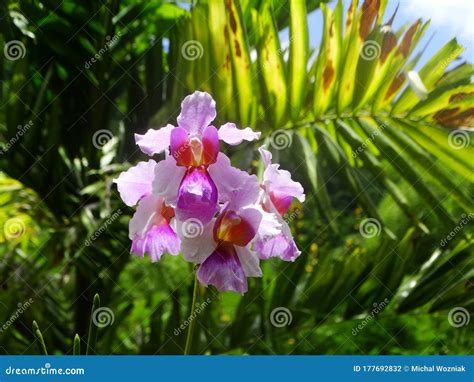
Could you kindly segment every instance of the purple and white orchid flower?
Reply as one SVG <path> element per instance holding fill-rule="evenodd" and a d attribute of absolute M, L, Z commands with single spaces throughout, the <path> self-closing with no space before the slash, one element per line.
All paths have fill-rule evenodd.
<path fill-rule="evenodd" d="M 262 273 L 259 264 L 259 258 L 251 249 L 252 242 L 258 232 L 263 230 L 262 235 L 278 233 L 278 224 L 275 219 L 272 224 L 262 223 L 267 214 L 257 204 L 259 196 L 259 185 L 257 177 L 246 172 L 232 167 L 229 159 L 224 154 L 220 153 L 215 164 L 210 166 L 209 171 L 218 186 L 219 200 L 222 204 L 218 217 L 210 221 L 208 225 L 203 226 L 199 235 L 187 235 L 187 226 L 183 225 L 176 230 L 182 242 L 182 252 L 187 261 L 200 264 L 197 275 L 199 282 L 205 286 L 213 285 L 220 291 L 233 291 L 243 294 L 248 290 L 247 277 L 261 277 Z"/>
<path fill-rule="evenodd" d="M 153 261 L 158 261 L 163 253 L 169 253 L 174 255 L 178 255 L 180 250 L 180 241 L 175 232 L 171 226 L 174 215 L 174 210 L 165 204 L 163 198 L 152 194 L 152 182 L 154 178 L 154 169 L 157 164 L 153 159 L 147 162 L 141 162 L 127 171 L 121 173 L 119 177 L 114 180 L 124 203 L 130 206 L 138 205 L 137 209 L 129 224 L 129 236 L 132 241 L 132 247 L 131 252 L 141 257 L 147 252 Z"/>
<path fill-rule="evenodd" d="M 261 147 L 260 151 L 265 167 L 262 184 L 256 177 L 232 166 L 229 158 L 220 152 L 219 141 L 234 145 L 258 139 L 261 134 L 248 128 L 239 129 L 232 123 L 226 123 L 218 129 L 211 125 L 216 116 L 215 102 L 208 93 L 196 92 L 183 99 L 176 127 L 170 124 L 158 130 L 149 129 L 144 135 L 135 135 L 136 142 L 142 151 L 150 156 L 165 152 L 165 159 L 158 162 L 152 160 L 142 162 L 122 173 L 114 181 L 125 204 L 132 207 L 137 206 L 136 211 L 129 224 L 129 236 L 132 241 L 131 252 L 142 257 L 148 252 L 153 262 L 159 260 L 164 252 L 176 255 L 181 252 L 187 261 L 198 264 L 197 278 L 204 286 L 213 285 L 220 291 L 232 291 L 243 294 L 248 290 L 247 277 L 262 277 L 259 261 L 274 257 L 293 262 L 300 253 L 292 238 L 290 230 L 283 217 L 294 197 L 304 202 L 303 188 L 299 183 L 292 180 L 289 172 L 280 169 L 278 164 L 272 164 L 270 152 Z"/>
<path fill-rule="evenodd" d="M 211 123 L 216 118 L 216 107 L 215 102 L 210 95 L 204 92 L 195 92 L 184 99 L 181 105 L 181 112 L 177 119 L 178 127 L 168 125 L 158 130 L 150 129 L 145 135 L 136 135 L 136 142 L 145 154 L 151 155 L 169 150 L 169 156 L 155 168 L 156 181 L 153 186 L 154 193 L 162 196 L 168 204 L 175 207 L 177 217 L 182 220 L 191 219 L 199 219 L 203 224 L 207 224 L 217 212 L 218 206 L 218 201 L 216 184 L 208 172 L 208 167 L 216 162 L 219 151 L 219 139 L 231 145 L 236 145 L 245 140 L 252 141 L 259 138 L 260 133 L 254 132 L 249 128 L 239 129 L 232 122 L 221 126 L 218 131 Z"/>
<path fill-rule="evenodd" d="M 275 215 L 281 226 L 281 230 L 275 235 L 259 235 L 254 244 L 254 249 L 262 260 L 272 257 L 278 257 L 286 261 L 294 261 L 301 253 L 298 249 L 294 241 L 289 227 L 283 217 L 288 210 L 294 198 L 298 199 L 300 202 L 304 202 L 305 198 L 303 187 L 300 183 L 292 180 L 291 175 L 288 171 L 280 169 L 278 164 L 271 164 L 272 154 L 262 146 L 259 149 L 264 165 L 263 180 L 261 186 L 262 190 L 260 200 L 262 206 L 264 210 Z"/>

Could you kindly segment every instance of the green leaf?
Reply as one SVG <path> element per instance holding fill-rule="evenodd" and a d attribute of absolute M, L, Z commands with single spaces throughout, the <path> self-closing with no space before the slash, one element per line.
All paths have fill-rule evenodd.
<path fill-rule="evenodd" d="M 420 78 L 428 91 L 432 91 L 436 83 L 441 77 L 449 64 L 463 51 L 463 47 L 459 45 L 456 39 L 452 39 L 431 58 L 422 68 L 419 73 Z M 407 87 L 393 107 L 392 112 L 393 115 L 401 115 L 411 109 L 420 101 L 418 97 L 410 87 Z"/>
<path fill-rule="evenodd" d="M 96 310 L 100 307 L 100 298 L 97 292 L 94 296 L 91 312 L 89 324 L 89 329 L 87 341 L 86 351 L 86 355 L 94 354 L 95 352 L 97 337 L 98 326 L 95 324 L 94 319 Z"/>
<path fill-rule="evenodd" d="M 253 124 L 257 113 L 255 98 L 254 81 L 251 69 L 251 65 L 248 44 L 246 34 L 242 20 L 242 15 L 239 2 L 236 0 L 230 0 L 225 2 L 226 6 L 227 22 L 224 37 L 227 41 L 230 48 L 234 89 L 235 93 L 234 95 L 237 99 L 237 104 L 238 114 L 241 124 L 245 126 Z"/>
<path fill-rule="evenodd" d="M 258 55 L 259 71 L 262 87 L 262 92 L 265 110 L 272 125 L 273 126 L 283 126 L 287 118 L 287 88 L 281 47 L 269 4 L 268 2 L 263 2 L 257 16 L 258 20 L 259 43 L 257 49 Z"/>
<path fill-rule="evenodd" d="M 306 94 L 306 88 L 307 80 L 306 69 L 309 49 L 306 6 L 304 1 L 296 0 L 290 0 L 290 33 L 289 62 L 289 94 L 290 114 L 292 119 L 296 120 L 299 116 Z"/>

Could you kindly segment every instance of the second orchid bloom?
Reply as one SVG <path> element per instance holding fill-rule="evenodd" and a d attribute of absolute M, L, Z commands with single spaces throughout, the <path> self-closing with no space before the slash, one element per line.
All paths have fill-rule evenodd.
<path fill-rule="evenodd" d="M 152 159 L 147 162 L 142 162 L 122 173 L 114 181 L 125 204 L 138 207 L 129 224 L 129 235 L 132 242 L 131 253 L 143 257 L 147 252 L 152 261 L 158 261 L 165 252 L 175 256 L 181 252 L 186 260 L 199 265 L 197 276 L 200 283 L 206 286 L 213 285 L 220 291 L 232 291 L 243 294 L 248 290 L 247 277 L 261 277 L 260 260 L 276 257 L 286 261 L 294 261 L 300 253 L 292 237 L 291 232 L 283 217 L 295 197 L 302 203 L 305 197 L 302 185 L 292 180 L 290 173 L 271 163 L 271 153 L 263 147 L 259 149 L 265 168 L 262 180 L 232 166 L 229 158 L 220 151 L 220 140 L 232 146 L 259 139 L 260 135 L 249 128 L 239 129 L 232 123 L 226 123 L 218 129 L 211 125 L 216 116 L 215 102 L 210 95 L 204 92 L 195 92 L 184 99 L 181 105 L 181 112 L 177 119 L 177 126 L 168 125 L 158 130 L 150 129 L 143 135 L 135 135 L 136 142 L 143 152 L 151 156 L 165 152 L 165 159 L 157 162 Z"/>

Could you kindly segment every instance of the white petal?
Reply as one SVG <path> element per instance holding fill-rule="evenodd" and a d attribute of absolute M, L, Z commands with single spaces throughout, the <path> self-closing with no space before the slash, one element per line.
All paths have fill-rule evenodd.
<path fill-rule="evenodd" d="M 117 179 L 114 179 L 121 197 L 125 204 L 129 206 L 133 206 L 144 196 L 151 194 L 152 190 L 152 182 L 154 178 L 154 169 L 157 163 L 153 160 L 149 160 L 148 162 L 140 162 L 135 166 L 126 171 L 121 173 Z"/>
<path fill-rule="evenodd" d="M 265 170 L 271 163 L 272 159 L 272 153 L 268 150 L 267 150 L 265 146 L 262 146 L 258 149 L 261 155 Z"/>
<path fill-rule="evenodd" d="M 219 201 L 223 203 L 229 203 L 229 208 L 236 210 L 243 206 L 253 204 L 257 201 L 259 193 L 259 185 L 257 177 L 239 169 L 231 166 L 230 159 L 222 153 L 219 153 L 216 163 L 209 166 L 208 171 L 217 188 L 219 196 Z"/>
<path fill-rule="evenodd" d="M 189 219 L 182 222 L 176 219 L 176 232 L 181 241 L 181 250 L 184 257 L 187 261 L 198 264 L 202 263 L 205 259 L 211 255 L 218 245 L 214 240 L 213 235 L 213 229 L 216 218 L 214 218 L 205 226 L 197 219 Z"/>
<path fill-rule="evenodd" d="M 171 131 L 175 127 L 169 124 L 164 127 L 157 130 L 153 129 L 149 129 L 144 135 L 135 134 L 135 138 L 136 144 L 140 147 L 141 151 L 150 156 L 160 153 L 164 151 L 169 147 L 170 143 L 170 137 Z"/>
<path fill-rule="evenodd" d="M 262 272 L 259 265 L 259 259 L 257 255 L 251 251 L 246 247 L 234 246 L 234 247 L 239 258 L 241 264 L 247 277 L 262 277 Z"/>
<path fill-rule="evenodd" d="M 177 166 L 176 161 L 171 155 L 164 160 L 157 163 L 155 169 L 155 177 L 152 186 L 153 193 L 162 196 L 168 205 L 175 206 L 178 196 L 179 187 L 186 171 L 184 167 Z"/>
<path fill-rule="evenodd" d="M 238 129 L 234 123 L 226 123 L 220 127 L 218 131 L 219 139 L 222 140 L 228 144 L 233 145 L 237 145 L 243 142 L 243 140 L 249 141 L 253 141 L 259 139 L 261 134 L 260 132 L 255 132 L 250 128 L 248 127 L 244 129 Z"/>
<path fill-rule="evenodd" d="M 129 223 L 129 238 L 133 240 L 137 235 L 142 237 L 152 224 L 157 215 L 161 214 L 161 208 L 163 200 L 160 196 L 154 195 L 148 195 L 139 202 L 137 209 Z"/>

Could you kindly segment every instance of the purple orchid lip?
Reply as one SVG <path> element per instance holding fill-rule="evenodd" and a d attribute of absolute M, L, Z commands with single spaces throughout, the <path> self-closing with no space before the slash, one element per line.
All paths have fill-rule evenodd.
<path fill-rule="evenodd" d="M 180 248 L 180 242 L 177 236 L 168 223 L 163 223 L 161 224 L 152 226 L 142 237 L 136 237 L 132 242 L 131 252 L 138 256 L 143 257 L 145 253 L 149 253 L 152 262 L 159 261 L 163 253 L 169 253 L 173 255 L 178 255 Z"/>
<path fill-rule="evenodd" d="M 220 242 L 230 243 L 244 247 L 252 240 L 256 233 L 256 232 L 252 224 L 235 212 L 227 209 L 221 213 L 216 221 L 213 232 L 215 241 Z"/>
<path fill-rule="evenodd" d="M 215 286 L 220 292 L 228 291 L 232 291 L 243 294 L 248 290 L 247 278 L 241 263 L 232 244 L 220 244 L 215 250 L 199 267 L 197 274 L 198 279 L 200 283 L 206 286 L 211 285 Z"/>
<path fill-rule="evenodd" d="M 190 219 L 197 219 L 203 224 L 207 224 L 214 216 L 218 208 L 218 198 L 216 186 L 204 167 L 191 167 L 186 173 L 182 180 L 178 193 L 178 198 L 176 208 L 176 216 L 183 221 Z"/>

